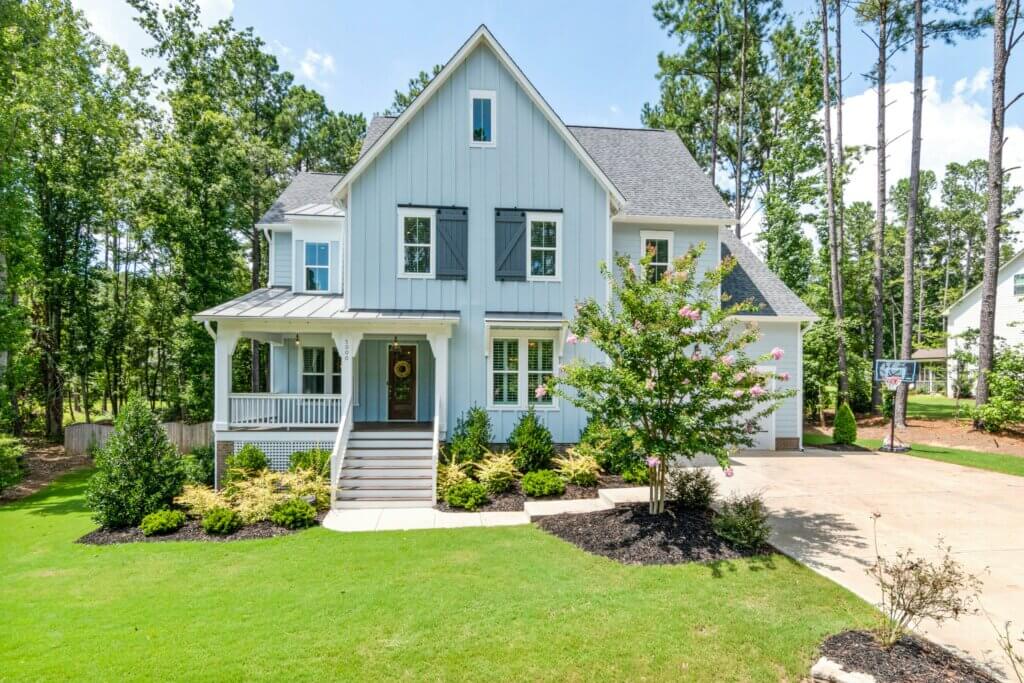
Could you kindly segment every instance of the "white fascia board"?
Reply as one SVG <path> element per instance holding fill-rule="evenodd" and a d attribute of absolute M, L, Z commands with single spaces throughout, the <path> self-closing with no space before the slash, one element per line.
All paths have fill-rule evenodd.
<path fill-rule="evenodd" d="M 754 315 L 747 315 L 739 314 L 730 316 L 730 319 L 748 322 L 763 322 L 768 323 L 773 322 L 784 323 L 807 322 L 814 322 L 820 319 L 817 315 L 805 316 L 776 316 Z"/>
<path fill-rule="evenodd" d="M 682 216 L 650 216 L 618 214 L 613 217 L 614 223 L 631 223 L 653 225 L 698 225 L 705 226 L 709 225 L 720 226 L 726 226 L 735 225 L 737 221 L 733 218 L 722 218 Z"/>
<path fill-rule="evenodd" d="M 519 68 L 485 25 L 481 25 L 447 63 L 441 71 L 402 113 L 384 133 L 332 189 L 332 197 L 336 198 L 344 194 L 346 189 L 371 165 L 374 160 L 440 89 L 457 69 L 480 44 L 485 44 L 491 49 L 521 87 L 559 133 L 568 146 L 574 151 L 590 172 L 608 191 L 617 208 L 625 205 L 625 198 L 611 180 L 600 168 Z"/>

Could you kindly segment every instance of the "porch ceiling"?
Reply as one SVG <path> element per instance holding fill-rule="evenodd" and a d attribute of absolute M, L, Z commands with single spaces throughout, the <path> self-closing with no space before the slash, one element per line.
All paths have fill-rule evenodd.
<path fill-rule="evenodd" d="M 344 297 L 340 295 L 297 293 L 288 288 L 275 287 L 257 289 L 233 300 L 198 313 L 193 318 L 199 322 L 214 321 L 317 321 L 321 322 L 340 321 L 355 321 L 360 322 L 391 321 L 457 324 L 460 315 L 455 311 L 346 309 Z"/>

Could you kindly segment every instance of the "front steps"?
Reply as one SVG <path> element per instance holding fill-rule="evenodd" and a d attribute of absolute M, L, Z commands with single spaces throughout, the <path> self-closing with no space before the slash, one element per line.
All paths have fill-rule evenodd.
<path fill-rule="evenodd" d="M 334 506 L 341 509 L 396 507 L 401 508 L 431 507 L 433 503 L 433 482 L 432 431 L 362 431 L 354 430 L 350 434 Z"/>

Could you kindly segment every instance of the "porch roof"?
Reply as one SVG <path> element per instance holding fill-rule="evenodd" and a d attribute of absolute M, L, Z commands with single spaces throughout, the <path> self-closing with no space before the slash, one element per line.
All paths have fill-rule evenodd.
<path fill-rule="evenodd" d="M 457 311 L 443 311 L 388 309 L 346 309 L 344 296 L 334 294 L 297 293 L 286 287 L 273 287 L 254 290 L 235 299 L 203 311 L 193 316 L 196 321 L 233 320 L 267 321 L 280 320 L 307 321 L 360 321 L 391 320 L 457 323 L 460 317 Z"/>

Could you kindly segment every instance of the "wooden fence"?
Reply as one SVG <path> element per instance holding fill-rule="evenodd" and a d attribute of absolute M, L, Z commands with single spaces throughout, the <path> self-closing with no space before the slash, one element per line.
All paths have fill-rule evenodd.
<path fill-rule="evenodd" d="M 113 431 L 113 426 L 100 424 L 76 424 L 68 426 L 65 430 L 64 446 L 67 455 L 78 455 L 87 453 L 92 443 L 97 447 L 103 446 Z M 213 441 L 212 423 L 187 424 L 179 422 L 169 422 L 162 425 L 167 432 L 170 440 L 180 452 L 187 453 L 197 446 L 211 445 Z"/>

